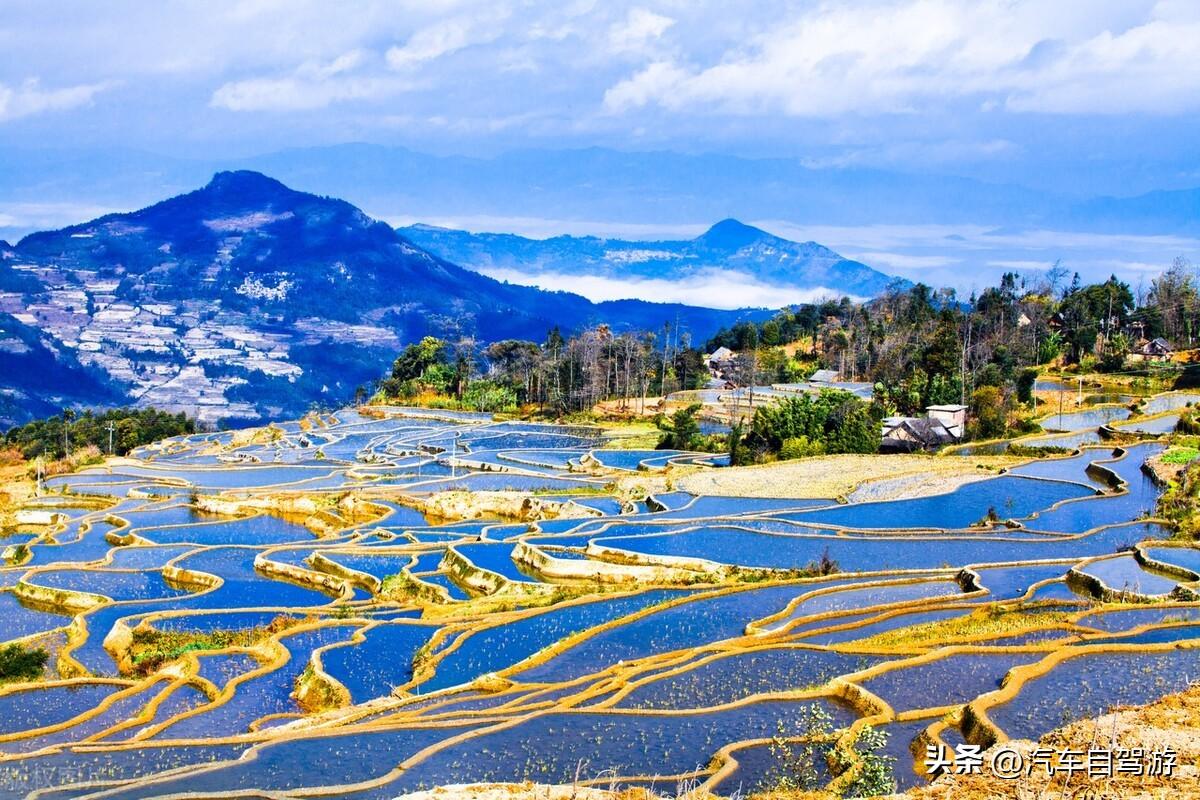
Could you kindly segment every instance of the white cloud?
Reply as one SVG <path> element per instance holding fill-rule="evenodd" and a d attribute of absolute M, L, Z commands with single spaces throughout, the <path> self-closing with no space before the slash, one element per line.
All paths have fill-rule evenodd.
<path fill-rule="evenodd" d="M 908 270 L 917 270 L 944 267 L 960 263 L 960 259 L 954 256 L 938 255 L 916 255 L 892 252 L 874 251 L 844 252 L 842 255 L 878 268 L 894 268 Z"/>
<path fill-rule="evenodd" d="M 986 262 L 988 266 L 1002 268 L 1007 270 L 1026 271 L 1032 270 L 1043 271 L 1048 270 L 1053 264 L 1044 261 L 1034 260 L 990 260 Z"/>
<path fill-rule="evenodd" d="M 997 230 L 985 225 L 971 224 L 884 224 L 857 226 L 819 225 L 801 225 L 785 220 L 754 220 L 749 223 L 795 241 L 815 240 L 842 252 L 880 251 L 898 253 L 910 248 L 925 248 L 941 253 L 994 250 L 1003 248 L 1064 253 L 1076 250 L 1142 252 L 1195 252 L 1200 249 L 1200 238 L 1178 235 L 1114 234 L 1040 229 L 1015 230 Z"/>
<path fill-rule="evenodd" d="M 1200 49 L 1192 46 L 1200 37 L 1200 16 L 1181 4 L 1158 4 L 1129 23 L 1136 10 L 1119 3 L 1048 4 L 1007 0 L 903 0 L 896 2 L 823 4 L 764 30 L 744 46 L 736 45 L 701 63 L 674 60 L 654 62 L 611 87 L 604 101 L 614 112 L 653 104 L 674 111 L 707 109 L 740 114 L 777 113 L 821 117 L 849 114 L 907 113 L 941 106 L 950 99 L 976 101 L 980 107 L 1051 113 L 1175 113 L 1200 107 Z"/>
<path fill-rule="evenodd" d="M 470 46 L 490 42 L 500 37 L 502 30 L 499 24 L 505 14 L 488 13 L 444 20 L 415 32 L 403 46 L 395 46 L 388 49 L 386 55 L 387 64 L 394 69 L 409 69 L 458 51 Z"/>
<path fill-rule="evenodd" d="M 402 90 L 410 84 L 401 78 L 362 68 L 371 61 L 370 55 L 361 49 L 341 54 L 328 62 L 311 61 L 304 63 L 289 74 L 275 77 L 259 77 L 229 82 L 219 87 L 212 96 L 210 106 L 235 111 L 290 111 L 320 109 L 337 102 L 382 97 Z"/>
<path fill-rule="evenodd" d="M 393 46 L 382 51 L 359 47 L 326 59 L 310 59 L 289 71 L 274 75 L 257 76 L 225 83 L 214 92 L 210 105 L 238 111 L 288 111 L 320 109 L 341 101 L 380 99 L 413 88 L 416 84 L 407 76 L 423 65 L 471 46 L 491 42 L 501 37 L 504 31 L 501 24 L 508 11 L 497 6 L 468 15 L 439 20 L 416 30 L 403 45 Z"/>
<path fill-rule="evenodd" d="M 688 72 L 671 62 L 659 61 L 649 65 L 632 77 L 619 83 L 607 90 L 604 96 L 604 106 L 611 111 L 621 111 L 633 107 L 641 107 L 656 101 L 669 107 L 673 105 L 673 101 L 669 100 L 670 93 L 689 79 Z"/>
<path fill-rule="evenodd" d="M 1200 1 L 1154 0 L 759 0 L 734 6 L 714 0 L 520 0 L 355 0 L 353 12 L 321 0 L 141 3 L 117 0 L 103 4 L 74 4 L 70 14 L 56 13 L 51 3 L 6 3 L 0 34 L 9 65 L 0 79 L 0 121 L 95 101 L 96 111 L 61 114 L 63 143 L 88 140 L 152 150 L 267 151 L 283 146 L 351 141 L 387 142 L 429 151 L 488 154 L 508 150 L 590 147 L 802 157 L 815 166 L 883 166 L 911 173 L 933 170 L 1048 188 L 1059 180 L 1068 194 L 1125 194 L 1195 185 L 1197 175 L 1188 140 L 1200 107 Z M 1136 112 L 1112 119 L 1044 120 L 1026 126 L 1019 113 Z M 225 110 L 296 111 L 294 128 L 264 128 L 263 120 Z M 90 94 L 102 80 L 137 88 L 106 104 Z M 41 146 L 39 126 L 21 125 L 15 145 Z M 23 92 L 21 80 L 38 75 L 42 85 Z M 1144 112 L 1178 115 L 1163 122 Z M 1072 172 L 1088 176 L 1072 186 Z"/>
<path fill-rule="evenodd" d="M 618 52 L 639 50 L 649 42 L 659 39 L 676 22 L 672 18 L 658 14 L 645 8 L 639 7 L 630 9 L 625 19 L 611 27 L 609 33 L 609 42 L 613 50 Z"/>
<path fill-rule="evenodd" d="M 302 66 L 297 72 L 302 75 L 308 75 L 315 78 L 331 78 L 335 76 L 350 72 L 362 65 L 366 58 L 366 53 L 360 49 L 356 49 L 338 56 L 326 64 L 312 63 Z"/>
<path fill-rule="evenodd" d="M 1091 264 L 1097 275 L 1105 271 L 1120 275 L 1132 273 L 1148 273 L 1155 276 L 1164 271 L 1168 264 L 1163 261 L 1150 262 L 1133 260 L 1111 259 L 1099 259 Z"/>
<path fill-rule="evenodd" d="M 109 88 L 114 84 L 106 82 L 86 84 L 48 89 L 44 89 L 36 79 L 30 79 L 14 88 L 0 83 L 0 121 L 6 121 L 48 112 L 68 110 L 91 104 L 96 94 Z"/>
<path fill-rule="evenodd" d="M 998 231 L 988 226 L 973 224 L 933 225 L 872 225 L 854 226 L 802 225 L 782 220 L 751 220 L 751 224 L 792 240 L 815 240 L 847 256 L 889 273 L 931 285 L 955 287 L 963 297 L 996 282 L 1004 271 L 1045 271 L 1057 260 L 1072 273 L 1078 271 L 1084 281 L 1102 281 L 1112 273 L 1134 285 L 1166 268 L 1177 255 L 1200 263 L 1200 238 L 1177 235 L 1116 234 L 1036 229 Z"/>
<path fill-rule="evenodd" d="M 655 302 L 674 302 L 710 308 L 729 309 L 752 307 L 777 308 L 792 304 L 812 302 L 843 295 L 837 291 L 825 288 L 805 289 L 764 284 L 743 273 L 715 270 L 680 281 L 659 279 L 615 278 L 600 276 L 543 272 L 527 274 L 512 269 L 497 268 L 478 270 L 484 274 L 499 280 L 546 289 L 573 292 L 596 302 L 626 299 L 651 299 Z"/>

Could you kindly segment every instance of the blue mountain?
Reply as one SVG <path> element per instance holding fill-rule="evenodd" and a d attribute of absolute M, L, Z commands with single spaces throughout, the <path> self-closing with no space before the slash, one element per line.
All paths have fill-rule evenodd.
<path fill-rule="evenodd" d="M 219 172 L 202 188 L 130 213 L 113 214 L 59 230 L 31 234 L 0 250 L 0 300 L 30 310 L 33 326 L 90 369 L 98 369 L 142 404 L 199 413 L 210 418 L 256 418 L 303 411 L 316 401 L 328 405 L 346 401 L 357 387 L 379 376 L 403 344 L 427 335 L 486 342 L 514 338 L 542 341 L 554 325 L 568 332 L 605 322 L 616 331 L 654 329 L 676 320 L 698 340 L 742 319 L 766 319 L 768 309 L 726 311 L 640 301 L 597 304 L 577 295 L 503 283 L 435 255 L 345 201 L 292 190 L 280 182 L 254 171 Z M 22 391 L 20 375 L 5 371 L 15 397 Z"/>
<path fill-rule="evenodd" d="M 103 370 L 81 364 L 73 351 L 55 340 L 53 336 L 24 323 L 7 313 L 0 313 L 0 431 L 33 418 L 57 414 L 65 407 L 119 405 L 129 401 L 129 397 Z"/>
<path fill-rule="evenodd" d="M 472 233 L 418 224 L 398 230 L 403 236 L 447 260 L 485 272 L 494 271 L 517 272 L 534 277 L 544 273 L 600 275 L 612 278 L 665 279 L 675 281 L 694 280 L 715 272 L 735 274 L 758 283 L 789 289 L 826 291 L 833 295 L 875 296 L 899 281 L 860 262 L 851 260 L 816 242 L 793 242 L 731 218 L 717 223 L 694 240 L 652 242 L 564 236 L 538 240 L 508 234 Z"/>

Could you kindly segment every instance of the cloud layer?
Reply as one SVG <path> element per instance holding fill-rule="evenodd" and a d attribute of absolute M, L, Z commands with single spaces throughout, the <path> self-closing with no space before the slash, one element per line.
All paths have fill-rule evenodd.
<path fill-rule="evenodd" d="M 10 55 L 2 74 L 8 119 L 80 105 L 97 93 L 96 76 L 146 87 L 167 75 L 175 85 L 206 86 L 212 108 L 245 112 L 311 111 L 340 103 L 379 102 L 392 114 L 398 94 L 453 100 L 470 98 L 490 109 L 561 118 L 564 97 L 572 103 L 563 125 L 612 125 L 602 120 L 648 109 L 671 115 L 840 117 L 908 114 L 961 102 L 981 113 L 1115 114 L 1128 113 L 1178 114 L 1196 110 L 1200 97 L 1200 6 L 1190 0 L 1066 0 L 1052 4 L 1027 0 L 833 0 L 803 4 L 763 0 L 733 8 L 716 0 L 595 3 L 583 0 L 566 3 L 466 0 L 436 2 L 365 0 L 345 7 L 312 0 L 246 0 L 215 5 L 192 0 L 154 6 L 127 0 L 81 8 L 67 18 L 32 0 L 13 0 L 0 34 Z"/>
<path fill-rule="evenodd" d="M 768 285 L 737 272 L 714 270 L 683 281 L 656 279 L 615 279 L 594 275 L 573 275 L 549 272 L 527 275 L 516 270 L 495 268 L 479 270 L 498 280 L 579 294 L 595 302 L 628 299 L 652 299 L 656 302 L 679 303 L 711 308 L 728 309 L 751 307 L 777 307 L 839 297 L 839 291 L 824 288 L 810 289 Z"/>
<path fill-rule="evenodd" d="M 95 83 L 49 88 L 42 87 L 37 79 L 29 78 L 18 86 L 12 87 L 0 82 L 0 122 L 48 112 L 68 110 L 90 105 L 97 94 L 110 87 L 110 83 Z"/>
<path fill-rule="evenodd" d="M 1200 50 L 1191 44 L 1200 39 L 1200 5 L 1159 2 L 1135 17 L 1114 4 L 1067 2 L 1053 4 L 984 0 L 906 0 L 892 3 L 823 4 L 754 35 L 746 45 L 728 48 L 715 59 L 698 60 L 683 52 L 649 64 L 606 91 L 605 104 L 614 113 L 653 104 L 672 111 L 703 110 L 732 114 L 778 113 L 822 117 L 913 113 L 950 100 L 972 98 L 988 111 L 1109 114 L 1139 112 L 1174 114 L 1200 106 Z"/>
<path fill-rule="evenodd" d="M 738 4 L 709 0 L 361 0 L 346 5 L 316 0 L 180 0 L 163 4 L 133 0 L 59 5 L 33 0 L 7 0 L 0 23 L 0 148 L 101 152 L 143 150 L 175 158 L 226 159 L 350 141 L 398 145 L 432 153 L 488 156 L 503 151 L 561 151 L 584 147 L 788 158 L 829 170 L 884 169 L 901 183 L 906 174 L 947 175 L 946 208 L 955 208 L 954 176 L 1025 185 L 1070 201 L 1099 194 L 1123 195 L 1200 186 L 1195 144 L 1200 106 L 1200 2 L 1189 0 L 757 0 Z M 915 251 L 851 241 L 856 252 L 890 255 L 896 269 L 953 270 L 944 253 Z M 383 212 L 425 217 L 429 190 L 416 175 Z M 708 225 L 714 220 L 688 217 L 664 194 L 660 213 L 636 221 L 652 225 Z M 872 208 L 872 198 L 842 191 L 829 202 Z M 501 214 L 546 214 L 512 196 Z M 31 194 L 25 200 L 99 202 L 99 198 Z M 568 187 L 584 198 L 595 186 L 584 177 Z M 629 191 L 653 199 L 656 187 L 631 182 Z M 754 214 L 732 202 L 720 213 L 740 217 Z M 606 222 L 596 211 L 583 210 L 579 218 Z M 997 253 L 994 262 L 1031 260 Z"/>

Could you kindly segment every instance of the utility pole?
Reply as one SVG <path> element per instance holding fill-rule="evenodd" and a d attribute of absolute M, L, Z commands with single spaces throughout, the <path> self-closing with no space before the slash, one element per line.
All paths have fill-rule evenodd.
<path fill-rule="evenodd" d="M 754 402 L 754 389 L 757 377 L 757 368 L 758 364 L 757 357 L 757 339 L 755 346 L 752 352 L 750 368 L 749 395 L 749 406 L 753 410 Z"/>
<path fill-rule="evenodd" d="M 40 497 L 43 493 L 44 465 L 44 461 L 43 456 L 39 454 L 36 463 L 36 488 L 35 495 Z"/>
<path fill-rule="evenodd" d="M 110 456 L 114 455 L 114 440 L 115 422 L 109 421 L 106 428 L 108 433 L 109 441 L 109 454 Z"/>
<path fill-rule="evenodd" d="M 1082 375 L 1078 377 L 1078 385 L 1077 406 L 1081 406 L 1083 401 L 1083 393 L 1082 391 L 1083 377 Z"/>
<path fill-rule="evenodd" d="M 1112 313 L 1113 293 L 1114 289 L 1111 280 L 1108 285 L 1108 312 L 1105 321 L 1105 337 L 1104 346 L 1105 354 L 1109 353 L 1109 341 L 1111 337 L 1111 327 Z"/>
<path fill-rule="evenodd" d="M 966 326 L 966 331 L 963 340 L 961 355 L 960 376 L 960 403 L 966 406 L 966 380 L 965 376 L 966 368 L 966 360 L 967 350 L 969 346 L 970 328 L 970 323 L 967 319 Z"/>
<path fill-rule="evenodd" d="M 69 426 L 71 421 L 75 416 L 74 411 L 68 408 L 64 408 L 62 414 L 64 429 L 64 458 L 69 458 L 70 454 L 69 441 Z"/>

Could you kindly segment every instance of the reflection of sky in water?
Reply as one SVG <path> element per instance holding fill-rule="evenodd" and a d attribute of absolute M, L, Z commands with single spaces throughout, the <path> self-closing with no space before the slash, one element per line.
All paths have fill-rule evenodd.
<path fill-rule="evenodd" d="M 250 488 L 284 480 L 314 492 L 380 476 L 372 487 L 402 487 L 420 478 L 423 492 L 455 486 L 553 491 L 604 516 L 538 522 L 550 542 L 582 547 L 590 540 L 650 555 L 681 555 L 752 567 L 804 567 L 827 552 L 843 571 L 921 570 L 922 581 L 870 586 L 853 577 L 754 586 L 665 608 L 597 633 L 509 676 L 518 683 L 511 694 L 468 693 L 463 703 L 425 709 L 430 716 L 475 708 L 504 717 L 504 705 L 547 684 L 547 702 L 587 689 L 594 675 L 623 663 L 633 676 L 659 675 L 620 703 L 623 708 L 700 708 L 760 693 L 812 686 L 877 663 L 881 657 L 844 654 L 820 648 L 859 642 L 877 634 L 966 615 L 989 602 L 1019 598 L 1032 584 L 1060 577 L 1077 560 L 1167 533 L 1152 523 L 1130 523 L 1158 497 L 1139 467 L 1158 445 L 1134 445 L 1126 458 L 1105 465 L 1128 483 L 1128 494 L 1095 496 L 1102 482 L 1085 468 L 1112 458 L 1110 448 L 1036 463 L 938 495 L 897 501 L 838 505 L 826 500 L 743 499 L 665 491 L 655 498 L 667 510 L 624 514 L 602 479 L 588 481 L 563 469 L 595 445 L 595 430 L 520 423 L 451 426 L 432 417 L 371 421 L 346 413 L 348 423 L 301 436 L 293 424 L 280 442 L 246 448 L 265 463 L 204 470 L 209 455 L 154 453 L 155 463 L 121 468 L 133 476 L 180 476 L 208 487 Z M 102 559 L 112 550 L 103 511 L 88 515 L 93 529 L 78 539 L 79 520 L 60 537 L 61 545 L 33 544 L 34 563 L 66 562 L 30 579 L 45 586 L 111 593 L 129 604 L 96 608 L 85 616 L 88 635 L 72 655 L 96 676 L 118 673 L 103 637 L 119 621 L 172 609 L 186 613 L 152 623 L 155 629 L 211 635 L 266 625 L 281 613 L 336 621 L 336 626 L 284 635 L 289 660 L 240 686 L 228 701 L 170 725 L 163 736 L 240 734 L 267 714 L 288 715 L 263 726 L 278 726 L 301 712 L 293 693 L 319 647 L 324 670 L 348 689 L 355 703 L 386 696 L 418 673 L 420 695 L 470 683 L 486 673 L 507 671 L 569 636 L 704 590 L 679 588 L 595 596 L 591 602 L 537 608 L 538 579 L 511 560 L 516 543 L 531 533 L 527 523 L 485 519 L 432 527 L 418 512 L 389 500 L 386 519 L 325 539 L 295 521 L 267 515 L 240 519 L 199 514 L 187 506 L 186 488 L 178 499 L 166 502 L 129 499 L 118 509 L 136 535 L 168 546 L 119 548 L 112 553 L 115 566 L 142 570 L 136 573 L 86 570 L 71 562 Z M 695 769 L 733 739 L 770 735 L 781 725 L 800 725 L 804 703 L 771 702 L 717 712 L 669 717 L 586 711 L 548 714 L 444 750 L 363 797 L 392 797 L 419 784 L 457 780 L 569 780 L 582 759 L 592 769 L 656 773 Z M 310 787 L 382 775 L 400 761 L 464 728 L 420 728 L 392 719 L 390 731 L 361 729 L 271 743 L 254 759 L 151 787 L 119 787 L 123 798 L 188 791 Z M 346 606 L 329 594 L 271 577 L 256 568 L 255 558 L 284 542 L 270 560 L 309 571 L 313 552 L 380 578 L 402 571 L 416 555 L 412 573 L 463 601 L 471 595 L 439 567 L 446 541 L 470 562 L 521 585 L 496 603 L 510 618 L 454 615 L 424 619 L 411 603 L 378 603 L 359 588 Z M 1041 655 L 958 655 L 865 681 L 899 711 L 962 702 L 994 688 L 1007 669 Z M 1045 703 L 1074 712 L 1133 695 L 1103 680 L 1072 698 L 1066 684 L 1031 694 L 1036 703 L 1011 710 L 1014 727 L 1036 735 L 1056 720 Z M 236 751 L 173 747 L 114 754 L 103 772 L 120 777 L 228 755 Z M 61 628 L 70 618 L 28 608 L 7 591 L 0 593 L 0 638 Z M 1113 586 L 1140 579 L 1143 591 L 1175 585 L 1121 555 L 1086 568 Z M 901 787 L 917 782 L 907 747 L 926 720 L 885 726 Z M 977 568 L 988 595 L 967 601 L 952 574 L 963 565 L 1055 558 L 1069 563 Z M 896 528 L 966 528 L 992 511 L 1032 530 L 965 531 L 953 536 L 885 535 Z M 200 656 L 203 675 L 225 686 L 260 663 L 242 654 Z M 153 686 L 54 741 L 72 741 L 131 715 L 159 690 Z M 220 577 L 222 586 L 205 592 L 169 587 L 156 572 L 173 559 L 179 566 Z M 412 454 L 419 446 L 472 448 L 478 461 L 517 472 L 450 471 L 443 453 Z M 659 467 L 678 453 L 650 451 L 602 451 L 600 460 L 628 469 L 645 462 Z M 1140 616 L 1085 619 L 1111 633 L 1166 619 L 1169 609 L 1143 609 Z M 197 707 L 205 698 L 181 686 L 154 719 Z M 1194 638 L 1195 626 L 1137 634 L 1133 643 L 1172 642 Z M 754 622 L 777 633 L 794 622 L 795 648 L 757 635 L 743 640 Z M 756 751 L 737 775 L 753 781 L 773 773 L 771 761 Z M 1151 555 L 1185 566 L 1200 565 L 1196 551 L 1156 548 Z M 99 769 L 92 754 L 65 751 L 53 757 L 68 767 Z M 1060 630 L 997 638 L 996 643 L 1041 642 L 1064 635 Z M 95 493 L 120 476 L 86 474 L 75 485 Z M 75 701 L 66 694 L 47 703 L 53 714 L 75 715 Z M 728 655 L 707 665 L 693 647 L 728 647 Z M 1063 582 L 1056 582 L 1036 599 L 1074 599 Z M 349 479 L 346 462 L 360 455 L 402 462 L 359 464 Z M 77 707 L 90 709 L 111 687 L 92 688 Z M 672 662 L 640 662 L 665 653 L 689 667 L 671 677 Z M 1037 530 L 1094 533 L 1076 540 L 1036 534 Z M 1052 442 L 1089 440 L 1093 430 L 1048 438 Z M 825 703 L 840 725 L 853 718 L 846 708 Z M 384 622 L 353 643 L 365 620 Z M 863 611 L 884 604 L 903 604 L 895 613 Z M 1095 409 L 1071 414 L 1097 425 Z M 862 529 L 841 534 L 814 524 Z M 4 579 L 13 584 L 24 570 L 12 570 Z M 861 627 L 821 633 L 851 622 Z M 17 728 L 35 723 L 17 714 Z"/>

